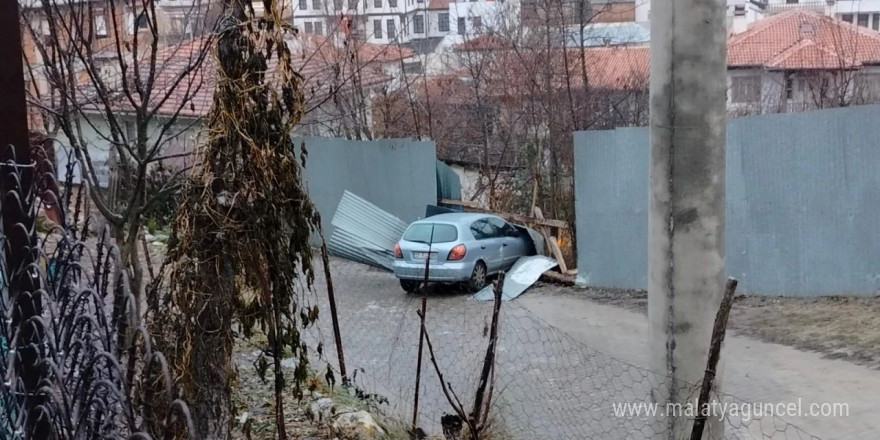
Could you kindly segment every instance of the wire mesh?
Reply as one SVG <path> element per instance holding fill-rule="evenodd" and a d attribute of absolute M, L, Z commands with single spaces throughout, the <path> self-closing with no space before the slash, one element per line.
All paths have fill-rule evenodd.
<path fill-rule="evenodd" d="M 668 377 L 594 349 L 555 327 L 515 301 L 501 305 L 497 357 L 489 432 L 492 439 L 622 439 L 665 438 L 671 419 L 654 415 L 624 411 L 623 403 L 654 402 L 658 392 L 671 389 Z M 366 393 L 382 396 L 384 410 L 409 424 L 412 416 L 420 322 L 416 312 L 420 306 L 420 295 L 406 295 L 391 275 L 377 269 L 334 258 L 331 262 L 347 366 L 355 386 Z M 466 409 L 470 410 L 487 346 L 493 303 L 466 300 L 463 293 L 440 287 L 429 293 L 426 327 L 434 346 L 438 368 Z M 723 435 L 711 438 L 736 439 L 818 439 L 793 425 L 773 415 L 751 414 L 747 417 L 725 416 Z M 422 372 L 419 402 L 418 426 L 429 434 L 441 434 L 441 416 L 454 413 L 442 392 L 439 380 L 426 349 Z M 331 334 L 329 319 L 323 319 L 311 337 L 316 341 Z M 743 400 L 727 394 L 715 394 L 717 405 L 745 404 Z M 333 365 L 335 347 L 325 345 L 323 355 Z M 688 384 L 678 389 L 695 397 L 700 387 Z M 317 285 L 320 298 L 323 285 Z"/>
<path fill-rule="evenodd" d="M 151 349 L 149 333 L 139 324 L 134 297 L 129 288 L 127 276 L 120 263 L 120 254 L 106 229 L 96 237 L 88 238 L 88 227 L 70 220 L 70 203 L 74 201 L 73 219 L 78 219 L 85 195 L 71 195 L 72 169 L 68 169 L 66 191 L 59 191 L 51 164 L 46 161 L 23 167 L 8 163 L 3 182 L 3 259 L 0 268 L 2 291 L 0 298 L 0 371 L 0 439 L 75 439 L 120 438 L 145 439 L 163 437 L 170 432 L 194 433 L 187 405 L 174 397 L 164 358 Z M 49 231 L 38 232 L 34 226 L 40 209 L 53 210 L 63 220 Z"/>

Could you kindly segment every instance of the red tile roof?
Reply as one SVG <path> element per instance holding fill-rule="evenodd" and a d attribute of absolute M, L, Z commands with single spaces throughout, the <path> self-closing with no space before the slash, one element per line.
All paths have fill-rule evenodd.
<path fill-rule="evenodd" d="M 762 67 L 770 69 L 788 69 L 792 70 L 854 68 L 867 64 L 880 64 L 880 35 L 875 31 L 814 12 L 802 10 L 795 10 L 769 17 L 757 22 L 748 30 L 729 39 L 728 46 L 728 67 Z"/>
<path fill-rule="evenodd" d="M 452 3 L 452 0 L 430 0 L 427 10 L 447 10 L 450 3 Z"/>
<path fill-rule="evenodd" d="M 512 42 L 505 38 L 492 33 L 488 33 L 472 38 L 468 39 L 461 43 L 454 46 L 455 51 L 479 51 L 502 50 L 514 48 Z"/>
<path fill-rule="evenodd" d="M 649 60 L 650 48 L 645 46 L 631 46 L 629 47 L 613 47 L 591 48 L 584 49 L 586 56 L 586 63 L 588 68 L 587 77 L 590 86 L 611 90 L 647 87 L 650 64 Z M 574 61 L 570 69 L 576 72 L 580 67 L 579 54 L 577 49 L 571 50 Z"/>
<path fill-rule="evenodd" d="M 302 75 L 307 107 L 322 102 L 334 90 L 345 92 L 353 87 L 352 80 L 357 72 L 364 87 L 387 83 L 391 78 L 382 71 L 382 63 L 392 62 L 412 56 L 412 50 L 389 45 L 360 44 L 358 48 L 358 68 L 354 64 L 353 58 L 343 48 L 335 46 L 327 37 L 304 34 L 292 48 L 293 54 L 292 65 Z M 157 52 L 157 64 L 154 91 L 150 103 L 158 107 L 157 114 L 168 116 L 177 114 L 181 117 L 198 118 L 206 116 L 211 108 L 217 72 L 216 59 L 210 50 L 205 54 L 206 45 L 216 43 L 208 37 L 186 41 L 178 45 Z M 117 105 L 122 109 L 131 108 L 131 103 L 123 96 L 117 96 Z M 273 59 L 268 66 L 269 71 L 277 67 L 277 59 Z M 197 63 L 199 55 L 205 57 L 201 64 Z"/>
<path fill-rule="evenodd" d="M 474 102 L 473 76 L 478 76 L 482 84 L 482 93 L 497 99 L 517 100 L 536 92 L 543 93 L 546 89 L 543 79 L 548 72 L 551 76 L 551 85 L 557 91 L 563 91 L 569 85 L 575 89 L 583 87 L 583 72 L 581 68 L 580 55 L 577 49 L 569 49 L 568 54 L 568 75 L 565 69 L 565 61 L 562 50 L 553 51 L 549 61 L 544 52 L 518 51 L 501 51 L 490 59 L 484 59 L 472 69 L 466 67 L 455 71 L 429 77 L 426 83 L 417 82 L 417 91 L 426 91 L 434 99 L 450 104 L 465 104 Z M 648 83 L 649 61 L 649 47 L 627 47 L 593 48 L 584 49 L 589 87 L 594 89 L 615 90 L 646 90 Z"/>

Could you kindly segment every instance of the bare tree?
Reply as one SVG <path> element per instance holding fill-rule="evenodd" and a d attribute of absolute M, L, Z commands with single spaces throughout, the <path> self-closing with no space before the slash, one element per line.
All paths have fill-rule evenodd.
<path fill-rule="evenodd" d="M 183 29 L 173 30 L 174 16 L 167 16 L 152 0 L 104 0 L 98 1 L 32 0 L 22 10 L 26 44 L 25 60 L 30 81 L 30 104 L 39 110 L 43 125 L 41 129 L 56 139 L 78 165 L 81 183 L 88 186 L 92 203 L 110 226 L 121 249 L 123 263 L 131 274 L 132 286 L 140 308 L 144 284 L 144 272 L 140 259 L 137 241 L 144 224 L 144 212 L 158 200 L 176 190 L 175 180 L 150 195 L 146 190 L 148 173 L 154 165 L 168 159 L 164 154 L 169 143 L 189 135 L 193 125 L 191 99 L 202 86 L 201 76 L 192 74 L 198 69 L 208 54 L 213 40 L 210 36 L 222 7 L 193 0 L 189 7 L 182 9 Z M 180 45 L 168 46 L 167 42 L 199 35 L 210 35 Z M 166 62 L 172 59 L 185 64 L 174 69 L 175 75 L 167 75 Z"/>
<path fill-rule="evenodd" d="M 647 118 L 647 50 L 636 48 L 583 48 L 593 36 L 588 25 L 602 10 L 555 1 L 523 3 L 525 26 L 501 19 L 479 32 L 467 31 L 463 42 L 448 52 L 445 73 L 425 79 L 408 78 L 426 84 L 421 90 L 385 94 L 379 101 L 375 118 L 382 127 L 379 135 L 400 135 L 423 126 L 426 120 L 440 127 L 455 127 L 454 136 L 449 136 L 441 129 L 434 130 L 439 155 L 478 165 L 479 187 L 468 194 L 472 199 L 485 199 L 491 209 L 530 212 L 532 205 L 557 218 L 572 218 L 573 170 L 572 131 L 619 126 L 645 125 Z M 630 52 L 635 60 L 628 74 L 605 72 L 601 64 L 625 60 Z M 428 102 L 432 111 L 429 118 L 424 109 Z M 400 117 L 408 108 L 414 116 Z M 617 75 L 610 81 L 607 75 Z M 600 76 L 595 82 L 591 75 Z"/>

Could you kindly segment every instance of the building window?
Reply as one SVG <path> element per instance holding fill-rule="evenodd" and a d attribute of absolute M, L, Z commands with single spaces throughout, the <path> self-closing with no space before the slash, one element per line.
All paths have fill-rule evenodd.
<path fill-rule="evenodd" d="M 108 32 L 106 18 L 104 14 L 104 11 L 99 9 L 95 11 L 95 14 L 93 18 L 94 29 L 95 33 L 98 38 L 103 38 L 108 36 Z"/>
<path fill-rule="evenodd" d="M 761 77 L 756 75 L 754 76 L 739 76 L 733 77 L 731 86 L 732 90 L 731 97 L 732 102 L 737 103 L 756 103 L 760 101 L 761 91 Z"/>
<path fill-rule="evenodd" d="M 853 14 L 844 14 L 841 16 L 841 20 L 848 23 L 853 23 Z"/>
<path fill-rule="evenodd" d="M 315 10 L 321 10 L 321 7 L 320 0 L 312 0 L 312 8 Z"/>
<path fill-rule="evenodd" d="M 193 32 L 192 24 L 189 18 L 185 17 L 176 17 L 171 20 L 171 28 L 174 33 L 181 35 L 192 36 Z"/>
<path fill-rule="evenodd" d="M 144 12 L 139 13 L 134 20 L 134 24 L 133 28 L 137 30 L 144 30 L 149 28 L 149 23 L 147 14 Z"/>
<path fill-rule="evenodd" d="M 440 13 L 438 17 L 439 17 L 438 30 L 441 32 L 449 32 L 450 28 L 450 24 L 449 20 L 450 18 L 449 13 Z"/>
<path fill-rule="evenodd" d="M 858 23 L 857 21 L 858 26 L 865 27 L 869 27 L 869 14 L 858 14 Z"/>
<path fill-rule="evenodd" d="M 789 75 L 788 75 L 785 80 L 785 99 L 789 100 L 793 99 L 794 91 L 794 82 L 793 78 Z"/>
<path fill-rule="evenodd" d="M 797 0 L 786 0 L 786 3 L 789 4 L 797 4 L 800 2 Z"/>
<path fill-rule="evenodd" d="M 423 73 L 422 64 L 419 60 L 414 62 L 404 62 L 403 67 L 404 73 L 411 74 L 419 74 Z"/>
<path fill-rule="evenodd" d="M 308 0 L 299 0 L 299 9 L 302 10 L 307 10 L 308 8 Z"/>
<path fill-rule="evenodd" d="M 374 7 L 377 8 L 382 8 L 383 3 L 382 0 L 374 0 Z"/>
<path fill-rule="evenodd" d="M 358 3 L 358 1 L 356 0 L 349 0 L 348 7 L 350 11 L 356 11 Z"/>
<path fill-rule="evenodd" d="M 874 13 L 872 17 L 872 29 L 875 30 L 880 30 L 880 13 Z"/>
<path fill-rule="evenodd" d="M 864 99 L 864 103 L 875 103 L 880 97 L 880 74 L 875 73 L 865 74 L 858 74 L 856 78 L 856 93 Z"/>
<path fill-rule="evenodd" d="M 333 2 L 335 11 L 342 11 L 343 9 L 343 1 L 341 0 L 334 0 Z"/>
<path fill-rule="evenodd" d="M 465 35 L 466 33 L 466 22 L 464 17 L 459 17 L 457 20 L 457 33 L 460 35 Z"/>
<path fill-rule="evenodd" d="M 737 16 L 742 16 L 746 15 L 746 9 L 745 5 L 735 5 L 734 8 L 734 15 Z"/>
<path fill-rule="evenodd" d="M 424 16 L 422 15 L 416 15 L 413 17 L 413 21 L 414 33 L 417 34 L 423 34 L 425 31 Z"/>
<path fill-rule="evenodd" d="M 45 47 L 51 47 L 54 43 L 51 33 L 50 24 L 48 20 L 44 19 L 40 20 L 38 24 L 33 24 L 34 28 L 39 28 L 41 32 L 42 40 Z"/>
<path fill-rule="evenodd" d="M 320 22 L 315 22 L 314 25 L 315 34 L 318 35 L 323 35 L 323 23 L 319 21 Z"/>
<path fill-rule="evenodd" d="M 304 25 L 304 32 L 310 34 L 314 33 L 314 29 L 313 24 L 312 22 L 305 22 Z"/>
<path fill-rule="evenodd" d="M 374 31 L 374 37 L 379 39 L 383 38 L 382 31 L 383 33 L 382 25 L 382 21 L 380 20 L 375 20 L 373 21 Z"/>
<path fill-rule="evenodd" d="M 474 33 L 482 33 L 482 18 L 480 17 L 473 17 L 473 23 Z"/>
<path fill-rule="evenodd" d="M 398 7 L 397 0 L 389 0 L 389 7 L 392 8 L 396 8 Z"/>
<path fill-rule="evenodd" d="M 388 38 L 392 40 L 396 38 L 396 32 L 395 21 L 392 19 L 390 19 L 386 21 L 386 26 Z"/>

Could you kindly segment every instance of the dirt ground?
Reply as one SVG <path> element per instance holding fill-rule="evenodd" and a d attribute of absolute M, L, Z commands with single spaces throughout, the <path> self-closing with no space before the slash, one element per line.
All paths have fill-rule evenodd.
<path fill-rule="evenodd" d="M 840 359 L 880 369 L 880 297 L 830 297 L 808 298 L 748 296 L 741 295 L 736 297 L 729 322 L 729 329 L 738 335 L 751 337 L 767 342 L 789 345 L 799 349 L 819 352 L 830 358 Z M 587 289 L 576 293 L 598 302 L 646 313 L 648 294 L 644 291 L 608 290 Z"/>

